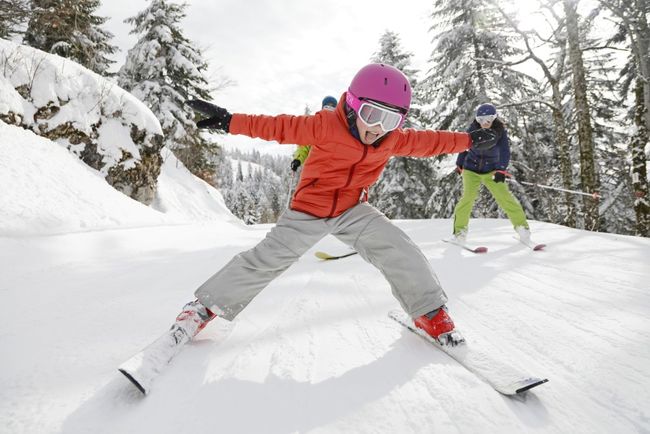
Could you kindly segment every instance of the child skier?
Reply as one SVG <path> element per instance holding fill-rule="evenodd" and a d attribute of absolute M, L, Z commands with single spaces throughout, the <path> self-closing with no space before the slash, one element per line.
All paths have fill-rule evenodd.
<path fill-rule="evenodd" d="M 237 255 L 195 291 L 197 299 L 185 306 L 173 327 L 183 331 L 189 341 L 216 315 L 231 321 L 251 302 L 256 295 L 323 237 L 330 234 L 352 247 L 367 261 L 379 269 L 390 284 L 393 294 L 404 310 L 415 320 L 415 324 L 443 344 L 456 345 L 464 341 L 446 310 L 447 297 L 425 256 L 406 234 L 367 202 L 368 189 L 378 178 L 391 156 L 426 157 L 443 153 L 457 153 L 467 150 L 474 140 L 481 140 L 480 135 L 459 132 L 401 129 L 410 106 L 411 90 L 408 78 L 396 68 L 383 64 L 371 64 L 362 68 L 354 77 L 347 91 L 341 96 L 335 111 L 322 110 L 313 115 L 296 116 L 284 115 L 275 116 L 232 114 L 225 109 L 199 100 L 188 101 L 188 105 L 208 118 L 196 122 L 198 127 L 290 144 L 311 143 L 310 163 L 305 166 L 289 209 L 281 215 L 276 225 L 258 245 Z"/>

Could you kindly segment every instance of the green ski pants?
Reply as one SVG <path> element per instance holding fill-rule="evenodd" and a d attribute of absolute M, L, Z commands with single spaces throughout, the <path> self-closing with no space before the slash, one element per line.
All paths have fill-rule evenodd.
<path fill-rule="evenodd" d="M 481 183 L 487 187 L 499 206 L 503 209 L 513 225 L 514 228 L 522 227 L 529 228 L 524 211 L 518 200 L 513 196 L 505 182 L 501 183 L 497 183 L 492 179 L 494 172 L 481 174 L 468 170 L 463 170 L 462 174 L 463 184 L 463 191 L 462 196 L 455 208 L 454 213 L 454 234 L 467 230 L 472 209 L 480 191 Z"/>

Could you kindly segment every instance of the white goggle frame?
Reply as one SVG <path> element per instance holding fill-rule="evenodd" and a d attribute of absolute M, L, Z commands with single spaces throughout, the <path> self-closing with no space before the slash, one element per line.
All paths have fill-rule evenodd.
<path fill-rule="evenodd" d="M 358 117 L 369 127 L 380 125 L 383 131 L 387 132 L 398 128 L 402 123 L 404 116 L 401 112 L 377 105 L 370 102 L 363 102 L 358 111 Z"/>
<path fill-rule="evenodd" d="M 493 122 L 497 117 L 497 115 L 496 114 L 492 114 L 490 115 L 486 115 L 476 116 L 476 121 L 480 124 L 491 122 Z"/>

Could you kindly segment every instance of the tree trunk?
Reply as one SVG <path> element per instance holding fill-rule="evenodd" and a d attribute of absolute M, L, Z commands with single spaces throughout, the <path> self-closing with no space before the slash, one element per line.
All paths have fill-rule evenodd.
<path fill-rule="evenodd" d="M 638 47 L 638 62 L 639 72 L 643 81 L 643 99 L 646 110 L 644 117 L 646 125 L 646 129 L 650 130 L 650 97 L 650 30 L 645 11 L 648 10 L 648 0 L 636 0 L 636 5 L 637 27 L 638 31 L 636 36 Z M 634 36 L 630 35 L 631 39 Z"/>
<path fill-rule="evenodd" d="M 561 173 L 564 188 L 568 190 L 573 189 L 572 180 L 573 176 L 570 158 L 569 142 L 562 110 L 562 97 L 559 88 L 559 84 L 556 79 L 551 82 L 552 87 L 553 103 L 552 114 L 554 122 L 554 132 L 556 143 L 559 149 L 558 153 Z M 565 195 L 565 204 L 567 209 L 567 213 L 563 223 L 569 227 L 576 227 L 576 220 L 573 194 L 567 192 Z"/>
<path fill-rule="evenodd" d="M 599 189 L 595 166 L 595 157 L 592 128 L 587 93 L 586 76 L 580 43 L 577 9 L 575 0 L 563 0 L 566 19 L 567 34 L 569 46 L 569 58 L 573 74 L 573 87 L 578 126 L 578 139 L 580 150 L 580 164 L 581 170 L 580 177 L 583 190 L 596 193 Z M 587 196 L 583 201 L 584 227 L 589 230 L 596 230 L 599 225 L 599 218 L 598 203 Z"/>
<path fill-rule="evenodd" d="M 635 195 L 634 207 L 636 216 L 636 234 L 642 236 L 646 237 L 650 236 L 650 204 L 648 194 L 648 184 L 647 180 L 646 157 L 644 151 L 645 146 L 648 141 L 648 129 L 645 122 L 645 116 L 648 112 L 644 98 L 644 88 L 647 88 L 641 79 L 637 79 L 635 90 L 635 122 L 637 129 L 630 145 L 630 151 L 632 159 L 632 172 L 633 188 Z"/>

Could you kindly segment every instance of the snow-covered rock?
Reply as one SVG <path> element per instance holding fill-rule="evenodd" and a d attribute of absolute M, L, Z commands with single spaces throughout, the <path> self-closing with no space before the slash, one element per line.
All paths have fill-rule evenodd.
<path fill-rule="evenodd" d="M 116 189 L 145 204 L 151 203 L 155 197 L 156 182 L 161 166 L 162 131 L 158 120 L 144 104 L 109 80 L 67 59 L 0 39 L 0 119 L 12 124 L 20 125 L 54 141 L 71 151 L 92 168 L 96 169 Z"/>

